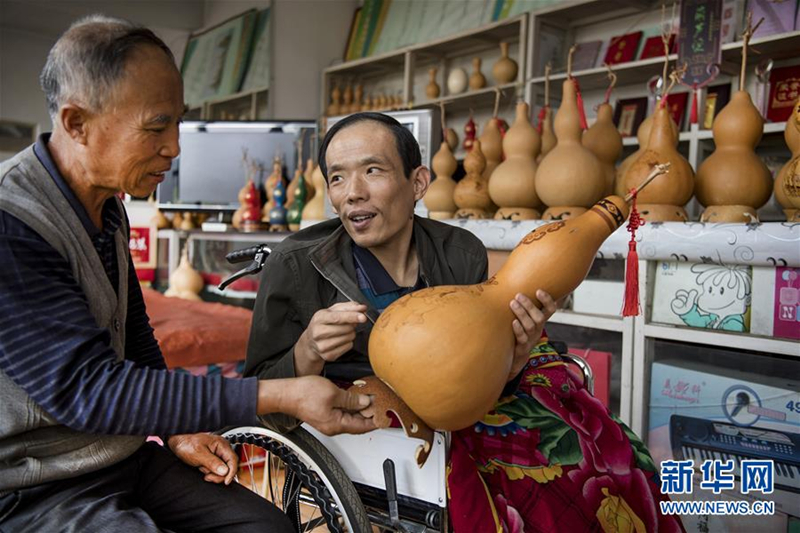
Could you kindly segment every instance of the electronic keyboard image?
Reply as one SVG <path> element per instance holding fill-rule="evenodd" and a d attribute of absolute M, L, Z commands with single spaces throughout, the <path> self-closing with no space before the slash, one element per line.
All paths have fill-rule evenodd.
<path fill-rule="evenodd" d="M 775 467 L 774 475 L 775 489 L 800 493 L 800 435 L 785 433 L 770 429 L 763 429 L 751 426 L 743 427 L 723 422 L 676 415 L 671 415 L 670 420 L 670 441 L 674 459 L 679 460 L 693 459 L 697 470 L 705 460 L 733 460 L 735 464 L 734 471 L 736 478 L 740 480 L 740 471 L 741 461 L 745 459 L 772 459 Z"/>

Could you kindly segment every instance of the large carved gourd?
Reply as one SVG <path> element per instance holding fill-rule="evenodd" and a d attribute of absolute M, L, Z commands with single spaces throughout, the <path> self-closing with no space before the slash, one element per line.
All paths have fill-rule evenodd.
<path fill-rule="evenodd" d="M 482 152 L 481 140 L 475 139 L 469 153 L 464 160 L 464 167 L 467 175 L 458 182 L 454 190 L 454 200 L 459 209 L 455 214 L 455 218 L 472 218 L 481 219 L 490 217 L 493 204 L 488 192 L 488 184 L 483 174 L 486 164 L 486 160 Z"/>
<path fill-rule="evenodd" d="M 646 178 L 653 166 L 660 163 L 670 163 L 670 174 L 660 176 L 638 195 L 639 211 L 643 219 L 653 222 L 674 221 L 684 221 L 688 220 L 684 205 L 691 199 L 694 188 L 694 173 L 688 162 L 676 149 L 677 142 L 672 130 L 669 112 L 666 108 L 659 105 L 654 114 L 653 124 L 646 148 L 628 169 L 624 177 L 624 189 L 629 190 L 641 184 Z"/>
<path fill-rule="evenodd" d="M 536 219 L 542 215 L 537 209 L 541 204 L 535 188 L 536 159 L 541 145 L 539 134 L 529 121 L 527 103 L 521 102 L 517 104 L 515 122 L 506 133 L 502 144 L 506 159 L 494 170 L 489 181 L 489 193 L 492 200 L 499 208 L 495 215 L 495 219 L 517 220 Z"/>
<path fill-rule="evenodd" d="M 737 91 L 714 120 L 713 131 L 716 149 L 700 166 L 696 176 L 695 197 L 706 208 L 700 219 L 705 222 L 750 222 L 758 220 L 756 211 L 770 199 L 773 183 L 770 172 L 761 159 L 755 154 L 754 149 L 761 139 L 763 131 L 763 119 L 747 91 Z"/>
<path fill-rule="evenodd" d="M 785 133 L 786 142 L 792 152 L 792 159 L 781 169 L 775 184 L 776 195 L 779 199 L 785 199 L 785 203 L 780 204 L 787 206 L 784 210 L 789 221 L 800 221 L 800 97 L 795 104 L 792 115 L 788 118 Z M 777 196 L 779 188 L 781 195 Z"/>
<path fill-rule="evenodd" d="M 646 149 L 653 123 L 654 115 L 650 115 L 641 123 L 637 131 L 638 149 L 622 161 L 616 170 L 614 194 L 620 196 L 624 196 L 628 192 L 625 188 L 624 176 L 630 167 Z M 680 138 L 677 126 L 670 115 L 670 123 L 673 135 L 673 142 L 676 146 Z"/>
<path fill-rule="evenodd" d="M 450 146 L 447 141 L 443 141 L 439 149 L 432 159 L 432 168 L 436 178 L 431 184 L 424 198 L 424 202 L 429 211 L 429 218 L 440 220 L 453 218 L 458 207 L 453 199 L 456 183 L 451 177 L 457 168 L 457 161 L 453 155 Z"/>
<path fill-rule="evenodd" d="M 532 297 L 538 288 L 544 290 L 557 299 L 574 290 L 586 276 L 601 244 L 627 218 L 628 206 L 622 198 L 612 196 L 602 200 L 581 216 L 539 227 L 522 239 L 499 272 L 485 283 L 467 286 L 439 286 L 416 291 L 396 301 L 383 312 L 373 327 L 369 343 L 370 362 L 377 376 L 390 386 L 410 408 L 432 428 L 453 431 L 469 426 L 491 409 L 506 383 L 513 358 L 515 339 L 511 324 L 515 317 L 508 305 L 518 292 Z"/>
<path fill-rule="evenodd" d="M 563 84 L 561 106 L 555 116 L 555 132 L 557 139 L 557 144 L 542 161 L 536 173 L 536 190 L 542 202 L 548 207 L 542 218 L 548 220 L 569 218 L 583 213 L 603 196 L 605 188 L 605 180 L 600 162 L 594 154 L 581 143 L 581 129 L 574 81 L 568 78 Z"/>
<path fill-rule="evenodd" d="M 614 187 L 616 171 L 615 166 L 623 148 L 622 139 L 613 122 L 613 108 L 607 103 L 601 103 L 597 111 L 597 119 L 593 125 L 583 133 L 583 144 L 596 155 L 602 166 L 605 179 L 605 196 L 614 193 Z"/>

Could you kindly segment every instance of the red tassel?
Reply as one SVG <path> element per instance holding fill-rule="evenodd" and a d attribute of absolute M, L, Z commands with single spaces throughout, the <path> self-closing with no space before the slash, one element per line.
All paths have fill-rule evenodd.
<path fill-rule="evenodd" d="M 698 124 L 698 94 L 699 90 L 696 84 L 693 87 L 693 93 L 691 109 L 690 114 L 690 124 Z"/>
<path fill-rule="evenodd" d="M 538 134 L 539 132 L 540 136 L 543 130 L 543 123 L 545 119 L 547 111 L 548 106 L 543 106 L 540 110 L 538 114 L 538 123 L 536 127 Z"/>
<path fill-rule="evenodd" d="M 579 114 L 581 124 L 581 128 L 584 130 L 588 129 L 588 126 L 585 114 L 584 106 L 578 82 L 576 78 L 572 78 L 576 91 L 576 97 Z"/>
<path fill-rule="evenodd" d="M 639 272 L 638 255 L 636 247 L 635 233 L 637 229 L 646 223 L 640 216 L 636 208 L 636 194 L 635 190 L 631 190 L 632 196 L 632 202 L 631 211 L 627 227 L 627 231 L 631 233 L 631 237 L 629 243 L 629 251 L 626 260 L 625 287 L 624 302 L 622 314 L 624 317 L 640 315 L 641 310 L 639 296 Z"/>

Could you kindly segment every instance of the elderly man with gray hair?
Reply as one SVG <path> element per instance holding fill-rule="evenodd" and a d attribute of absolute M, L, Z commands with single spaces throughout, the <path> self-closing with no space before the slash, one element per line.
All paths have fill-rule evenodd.
<path fill-rule="evenodd" d="M 0 358 L 0 531 L 73 531 L 291 531 L 289 519 L 269 503 L 232 481 L 237 469 L 237 457 L 224 438 L 199 432 L 254 422 L 256 415 L 281 412 L 297 417 L 327 433 L 369 431 L 374 425 L 357 412 L 369 405 L 369 397 L 346 392 L 320 376 L 268 381 L 169 374 L 150 325 L 128 248 L 128 224 L 123 203 L 115 195 L 121 191 L 139 198 L 152 193 L 179 152 L 177 127 L 185 110 L 181 79 L 169 48 L 151 31 L 120 20 L 95 15 L 74 24 L 53 46 L 41 76 L 54 130 L 0 166 Z M 164 435 L 168 447 L 145 442 L 146 435 Z"/>

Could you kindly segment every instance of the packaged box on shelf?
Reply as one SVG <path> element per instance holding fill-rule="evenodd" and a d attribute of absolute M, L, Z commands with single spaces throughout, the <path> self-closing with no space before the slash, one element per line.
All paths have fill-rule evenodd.
<path fill-rule="evenodd" d="M 701 328 L 740 332 L 750 332 L 750 313 L 752 294 L 752 274 L 750 266 L 709 263 L 693 263 L 660 261 L 657 266 L 655 277 L 651 321 Z"/>
<path fill-rule="evenodd" d="M 615 281 L 606 281 L 586 279 L 577 287 L 573 293 L 573 300 L 572 311 L 580 313 L 595 314 L 615 316 L 619 316 L 622 310 L 624 291 L 624 283 Z"/>
<path fill-rule="evenodd" d="M 800 508 L 797 504 L 800 487 L 800 381 L 786 377 L 773 377 L 733 369 L 745 366 L 722 356 L 719 364 L 698 363 L 675 359 L 667 359 L 653 364 L 651 374 L 648 445 L 656 464 L 666 460 L 695 459 L 695 469 L 706 459 L 721 459 L 734 458 L 738 465 L 742 459 L 773 459 L 775 466 L 775 491 L 771 494 L 751 493 L 742 495 L 738 478 L 734 490 L 727 492 L 731 497 L 775 501 L 776 512 L 796 516 L 800 515 Z M 701 489 L 695 484 L 692 500 L 710 500 L 713 492 Z M 677 357 L 693 355 L 676 352 Z"/>
<path fill-rule="evenodd" d="M 779 338 L 793 339 L 800 340 L 800 268 L 784 267 L 753 267 L 753 294 L 751 322 L 751 333 Z"/>

